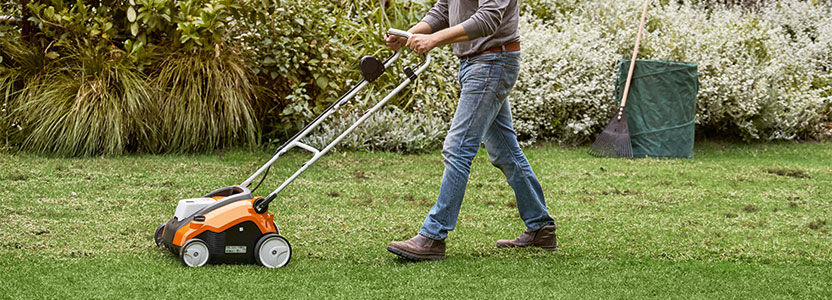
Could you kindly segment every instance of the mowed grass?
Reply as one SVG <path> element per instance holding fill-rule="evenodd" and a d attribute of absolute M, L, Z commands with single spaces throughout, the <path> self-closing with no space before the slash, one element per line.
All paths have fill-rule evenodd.
<path fill-rule="evenodd" d="M 201 196 L 218 187 L 238 184 L 270 156 L 267 151 L 201 155 L 141 156 L 77 159 L 49 158 L 31 155 L 0 154 L 0 298 L 110 298 L 255 297 L 492 298 L 705 297 L 709 298 L 832 297 L 832 144 L 724 144 L 709 142 L 697 144 L 696 159 L 601 159 L 588 156 L 585 148 L 531 147 L 525 151 L 543 186 L 549 210 L 558 223 L 559 252 L 547 252 L 534 249 L 495 249 L 495 240 L 514 237 L 524 230 L 509 186 L 498 169 L 491 167 L 483 149 L 475 160 L 457 229 L 448 236 L 448 260 L 410 264 L 385 251 L 388 243 L 415 235 L 438 192 L 443 167 L 440 152 L 416 155 L 357 152 L 330 154 L 308 169 L 270 206 L 281 232 L 292 243 L 294 254 L 288 267 L 273 270 L 251 265 L 221 265 L 192 269 L 181 266 L 178 258 L 154 246 L 153 230 L 172 216 L 178 199 Z M 298 151 L 278 161 L 259 194 L 267 194 L 310 156 Z"/>

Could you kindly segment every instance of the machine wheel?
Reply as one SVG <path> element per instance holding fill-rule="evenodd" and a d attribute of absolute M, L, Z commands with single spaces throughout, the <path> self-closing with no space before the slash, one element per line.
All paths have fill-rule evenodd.
<path fill-rule="evenodd" d="M 191 239 L 186 242 L 182 247 L 180 251 L 180 258 L 183 264 L 189 267 L 200 267 L 206 264 L 210 257 L 209 249 L 204 241 L 200 239 Z"/>
<path fill-rule="evenodd" d="M 270 233 L 261 237 L 256 244 L 254 255 L 258 264 L 270 268 L 277 268 L 282 267 L 288 264 L 291 258 L 292 250 L 288 240 L 278 234 Z"/>
<path fill-rule="evenodd" d="M 157 228 L 154 234 L 154 239 L 157 246 L 162 246 L 163 242 L 162 235 L 165 224 L 164 223 L 158 227 Z"/>

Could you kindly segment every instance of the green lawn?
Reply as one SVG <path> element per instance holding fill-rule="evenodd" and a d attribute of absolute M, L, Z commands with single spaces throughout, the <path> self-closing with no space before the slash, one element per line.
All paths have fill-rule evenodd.
<path fill-rule="evenodd" d="M 495 249 L 495 240 L 514 237 L 524 229 L 513 201 L 513 193 L 500 172 L 489 164 L 484 151 L 477 156 L 457 229 L 448 237 L 448 260 L 414 264 L 397 259 L 385 250 L 389 241 L 409 238 L 417 232 L 438 191 L 443 168 L 439 151 L 415 156 L 384 153 L 335 153 L 322 159 L 285 190 L 271 206 L 279 229 L 293 244 L 294 256 L 287 268 L 273 269 L 244 265 L 185 268 L 176 257 L 152 245 L 153 230 L 172 215 L 178 199 L 200 196 L 218 187 L 238 184 L 268 158 L 268 151 L 199 155 L 137 156 L 79 159 L 48 158 L 31 155 L 0 155 L 0 298 L 135 298 L 204 296 L 226 298 L 268 296 L 272 298 L 304 297 L 445 298 L 585 298 L 680 297 L 735 298 L 739 297 L 832 298 L 832 144 L 744 144 L 697 143 L 696 159 L 599 159 L 588 156 L 585 148 L 540 147 L 525 150 L 545 190 L 550 211 L 558 223 L 560 251 L 548 252 L 532 249 Z M 258 194 L 270 192 L 309 156 L 298 151 L 280 161 Z"/>

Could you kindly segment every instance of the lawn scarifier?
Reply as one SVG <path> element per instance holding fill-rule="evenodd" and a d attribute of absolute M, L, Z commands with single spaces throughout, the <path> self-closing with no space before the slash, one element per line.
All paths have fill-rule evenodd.
<path fill-rule="evenodd" d="M 277 149 L 272 158 L 241 184 L 215 190 L 200 198 L 183 199 L 179 201 L 173 218 L 156 229 L 154 238 L 157 245 L 166 248 L 174 254 L 178 254 L 183 264 L 190 267 L 198 267 L 209 263 L 256 263 L 269 268 L 282 267 L 289 263 L 292 253 L 290 242 L 281 235 L 274 221 L 274 215 L 268 212 L 269 205 L 285 187 L 337 144 L 347 135 L 419 76 L 430 64 L 430 54 L 416 66 L 403 68 L 407 78 L 340 135 L 324 148 L 319 150 L 300 141 L 367 85 L 383 74 L 387 68 L 399 58 L 401 52 L 397 52 L 382 62 L 371 56 L 366 56 L 361 59 L 360 64 L 363 79 L 310 123 Z M 312 152 L 314 156 L 269 195 L 265 197 L 251 195 L 265 179 L 271 166 L 281 156 L 294 147 L 298 147 Z M 400 30 L 390 29 L 387 34 L 409 38 L 411 34 Z M 263 173 L 263 177 L 254 189 L 248 190 L 249 185 Z"/>

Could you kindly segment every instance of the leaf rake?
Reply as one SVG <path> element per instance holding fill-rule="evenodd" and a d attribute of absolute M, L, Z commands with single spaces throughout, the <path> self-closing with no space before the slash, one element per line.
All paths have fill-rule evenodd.
<path fill-rule="evenodd" d="M 621 103 L 618 111 L 589 149 L 589 154 L 598 157 L 618 157 L 633 158 L 632 146 L 627 121 L 627 116 L 624 110 L 626 103 L 632 78 L 646 17 L 649 4 L 649 0 L 645 0 L 639 28 L 633 54 L 629 68 Z"/>

